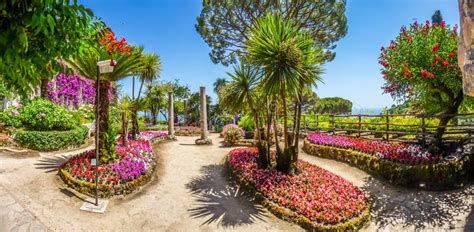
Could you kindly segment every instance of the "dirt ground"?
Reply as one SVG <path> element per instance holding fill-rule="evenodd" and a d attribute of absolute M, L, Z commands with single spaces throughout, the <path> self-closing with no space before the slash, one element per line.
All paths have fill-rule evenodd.
<path fill-rule="evenodd" d="M 79 210 L 84 201 L 84 197 L 65 188 L 56 175 L 58 165 L 72 155 L 79 153 L 84 149 L 63 153 L 41 153 L 36 156 L 17 157 L 13 155 L 0 153 L 0 231 L 38 231 L 47 230 L 70 231 L 102 231 L 106 230 L 135 231 L 303 231 L 300 227 L 277 218 L 260 205 L 253 202 L 228 180 L 221 164 L 225 156 L 231 148 L 222 147 L 217 134 L 211 134 L 214 144 L 210 146 L 194 146 L 195 137 L 178 137 L 178 141 L 166 142 L 153 147 L 160 158 L 157 173 L 153 181 L 137 193 L 124 197 L 116 197 L 111 199 L 105 214 L 97 214 L 85 212 Z M 301 158 L 337 174 L 345 178 L 364 190 L 369 195 L 373 205 L 371 222 L 362 230 L 367 231 L 383 230 L 390 231 L 411 231 L 415 229 L 433 231 L 453 230 L 458 231 L 474 231 L 473 185 L 459 190 L 444 192 L 434 192 L 407 190 L 388 185 L 355 168 L 340 162 L 319 158 L 301 153 Z"/>

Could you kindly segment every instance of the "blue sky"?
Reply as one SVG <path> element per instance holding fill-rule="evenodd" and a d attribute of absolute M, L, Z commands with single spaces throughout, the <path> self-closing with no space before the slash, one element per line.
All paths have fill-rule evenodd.
<path fill-rule="evenodd" d="M 337 43 L 335 60 L 325 65 L 324 84 L 320 84 L 316 92 L 320 97 L 338 96 L 350 99 L 356 108 L 372 108 L 389 106 L 393 103 L 389 95 L 382 95 L 381 87 L 383 83 L 377 61 L 381 46 L 387 45 L 398 33 L 401 26 L 410 24 L 414 19 L 423 22 L 431 17 L 434 11 L 439 9 L 447 23 L 453 25 L 459 22 L 458 8 L 457 1 L 451 0 L 348 0 L 346 14 L 348 18 L 348 34 Z M 216 78 L 225 77 L 229 68 L 211 63 L 208 54 L 210 49 L 195 30 L 194 26 L 201 9 L 201 0 L 90 0 L 81 2 L 93 10 L 94 14 L 101 18 L 119 35 L 125 36 L 130 43 L 145 46 L 145 51 L 157 53 L 161 56 L 163 65 L 162 80 L 170 80 L 179 79 L 181 83 L 188 84 L 192 91 L 197 91 L 200 85 L 206 86 L 210 95 L 215 98 L 212 88 L 212 84 Z M 123 91 L 131 93 L 131 77 L 120 82 L 123 86 Z"/>

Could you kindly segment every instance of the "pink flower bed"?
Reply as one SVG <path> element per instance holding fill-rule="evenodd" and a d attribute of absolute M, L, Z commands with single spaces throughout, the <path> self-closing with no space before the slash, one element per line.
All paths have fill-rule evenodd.
<path fill-rule="evenodd" d="M 309 142 L 319 145 L 336 147 L 354 150 L 373 155 L 379 158 L 410 165 L 419 164 L 423 164 L 439 162 L 442 160 L 442 156 L 432 154 L 425 150 L 421 146 L 415 145 L 411 145 L 404 143 L 397 143 L 382 141 L 375 141 L 344 136 L 331 135 L 318 133 L 307 134 L 307 138 Z"/>
<path fill-rule="evenodd" d="M 99 184 L 108 185 L 114 185 L 127 182 L 136 179 L 145 174 L 150 170 L 156 161 L 156 157 L 153 152 L 150 142 L 148 140 L 140 139 L 135 141 L 130 141 L 127 147 L 123 146 L 120 141 L 117 142 L 116 153 L 120 158 L 116 160 L 105 164 L 101 163 L 98 170 L 99 174 Z M 95 179 L 95 166 L 91 166 L 91 159 L 95 157 L 95 150 L 90 150 L 73 157 L 63 164 L 60 167 L 76 179 L 82 181 L 94 183 Z"/>
<path fill-rule="evenodd" d="M 298 161 L 298 166 L 301 172 L 297 175 L 288 175 L 280 172 L 274 169 L 257 169 L 257 162 L 258 154 L 257 150 L 244 148 L 245 149 L 235 149 L 230 152 L 228 159 L 231 169 L 256 188 L 264 197 L 280 206 L 291 210 L 307 218 L 313 222 L 328 225 L 334 225 L 346 222 L 363 214 L 367 209 L 366 197 L 360 189 L 354 186 L 349 182 L 341 177 L 304 161 Z"/>
<path fill-rule="evenodd" d="M 161 139 L 167 137 L 168 135 L 169 134 L 165 131 L 144 131 L 140 133 L 141 138 L 142 138 L 146 140 L 153 141 L 157 139 Z"/>

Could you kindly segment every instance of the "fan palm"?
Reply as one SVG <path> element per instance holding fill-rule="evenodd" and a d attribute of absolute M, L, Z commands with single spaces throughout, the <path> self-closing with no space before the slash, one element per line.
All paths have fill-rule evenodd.
<path fill-rule="evenodd" d="M 295 146 L 292 137 L 290 141 L 288 129 L 287 100 L 290 96 L 299 99 L 300 93 L 305 86 L 311 85 L 315 85 L 318 78 L 317 74 L 319 70 L 321 51 L 314 47 L 314 40 L 309 37 L 307 33 L 299 31 L 295 25 L 290 21 L 286 21 L 278 15 L 269 14 L 265 17 L 258 20 L 255 28 L 253 28 L 251 36 L 247 43 L 248 58 L 251 62 L 262 67 L 264 73 L 261 83 L 262 87 L 267 94 L 274 97 L 279 96 L 282 106 L 284 134 L 284 147 L 282 152 L 277 144 L 278 163 L 277 166 L 282 171 L 288 172 L 294 161 Z"/>
<path fill-rule="evenodd" d="M 213 91 L 217 94 L 219 94 L 219 90 L 227 84 L 229 82 L 224 78 L 217 78 L 215 82 L 213 84 Z"/>
<path fill-rule="evenodd" d="M 130 54 L 121 54 L 116 57 L 116 64 L 112 72 L 108 73 L 100 74 L 100 77 L 98 85 L 99 91 L 99 96 L 95 96 L 100 100 L 95 102 L 96 109 L 99 109 L 99 120 L 95 122 L 99 129 L 99 150 L 107 150 L 105 146 L 105 135 L 108 130 L 109 107 L 113 92 L 111 83 L 132 75 L 137 75 L 140 70 L 142 70 L 142 64 L 141 59 L 143 48 L 141 47 L 134 47 Z M 98 72 L 97 61 L 102 60 L 110 59 L 109 54 L 104 51 L 90 51 L 78 57 L 74 57 L 67 60 L 68 65 L 76 72 L 84 77 L 95 80 Z M 110 153 L 114 151 L 106 151 Z"/>

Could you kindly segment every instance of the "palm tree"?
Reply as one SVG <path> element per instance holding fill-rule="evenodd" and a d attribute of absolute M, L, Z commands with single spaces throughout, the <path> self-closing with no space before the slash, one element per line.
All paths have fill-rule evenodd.
<path fill-rule="evenodd" d="M 213 91 L 217 94 L 219 94 L 219 90 L 229 82 L 224 78 L 217 78 L 215 82 L 213 84 L 213 88 L 214 86 Z"/>
<path fill-rule="evenodd" d="M 132 108 L 132 105 L 133 103 L 130 97 L 128 96 L 126 96 L 122 98 L 119 104 L 119 106 L 121 111 L 122 125 L 122 136 L 121 134 L 122 139 L 122 143 L 124 146 L 128 146 L 128 125 L 129 119 L 128 114 L 129 116 L 129 112 Z"/>
<path fill-rule="evenodd" d="M 137 98 L 135 99 L 136 103 L 140 102 L 141 92 L 142 92 L 142 88 L 145 82 L 151 82 L 155 80 L 160 75 L 161 69 L 161 64 L 160 57 L 156 54 L 146 54 L 142 56 L 142 70 L 140 70 L 139 75 L 141 83 L 140 86 Z M 134 107 L 132 110 L 132 139 L 136 140 L 136 135 L 138 132 L 138 125 L 137 114 L 138 108 Z M 135 106 L 139 106 L 141 104 L 134 104 Z M 135 77 L 133 77 L 133 82 L 135 81 Z"/>
<path fill-rule="evenodd" d="M 257 103 L 258 93 L 257 87 L 258 81 L 261 77 L 261 72 L 258 68 L 245 63 L 241 61 L 239 66 L 234 66 L 233 73 L 226 73 L 231 79 L 226 85 L 220 88 L 219 95 L 219 105 L 223 105 L 231 111 L 236 112 L 243 110 L 249 109 L 252 113 L 257 131 L 256 136 L 258 140 L 258 145 L 259 149 L 262 149 L 262 142 L 260 134 L 260 122 Z M 261 150 L 259 153 L 259 167 L 265 168 L 269 165 L 270 161 L 267 155 L 268 153 Z"/>
<path fill-rule="evenodd" d="M 99 114 L 100 120 L 96 124 L 99 128 L 99 149 L 103 155 L 114 151 L 107 151 L 105 144 L 105 137 L 109 127 L 108 125 L 109 113 L 109 107 L 113 92 L 111 83 L 117 81 L 129 76 L 137 75 L 140 70 L 142 70 L 142 64 L 141 59 L 143 48 L 141 47 L 134 47 L 130 54 L 121 54 L 115 57 L 116 64 L 112 72 L 103 74 L 100 75 L 99 83 L 97 83 L 99 90 L 99 96 L 96 96 L 101 100 L 95 102 L 95 107 L 99 109 Z M 67 60 L 68 65 L 76 72 L 84 77 L 95 80 L 97 75 L 97 60 L 103 60 L 110 59 L 109 54 L 104 51 L 89 51 L 78 57 L 71 58 Z"/>
<path fill-rule="evenodd" d="M 288 130 L 288 117 L 287 102 L 289 98 L 294 97 L 300 102 L 302 89 L 309 85 L 315 85 L 318 79 L 316 75 L 320 69 L 318 63 L 321 51 L 314 47 L 314 40 L 304 32 L 299 31 L 295 25 L 289 21 L 285 21 L 281 16 L 269 14 L 261 19 L 257 20 L 256 27 L 252 29 L 252 34 L 247 44 L 248 57 L 250 61 L 259 66 L 264 70 L 264 74 L 261 83 L 264 92 L 275 99 L 278 96 L 282 106 L 284 134 L 284 145 L 282 150 L 277 142 L 277 168 L 282 171 L 288 172 L 293 168 L 295 160 L 295 149 L 294 138 L 290 138 Z M 297 135 L 294 131 L 293 136 Z"/>

